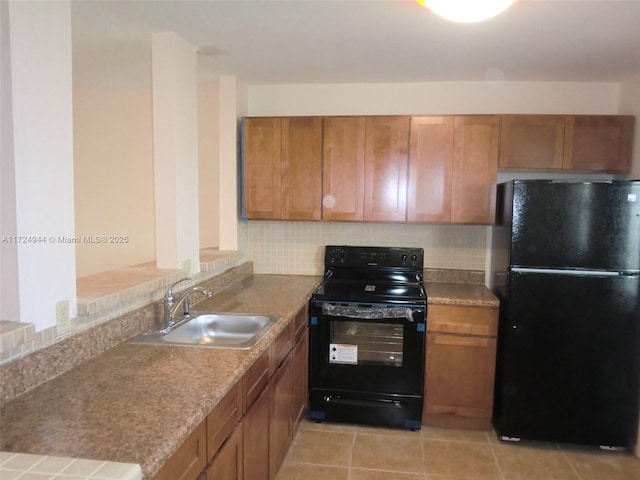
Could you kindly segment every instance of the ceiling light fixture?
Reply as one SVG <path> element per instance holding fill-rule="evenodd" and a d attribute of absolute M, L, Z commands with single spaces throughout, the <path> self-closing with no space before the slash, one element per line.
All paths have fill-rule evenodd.
<path fill-rule="evenodd" d="M 421 5 L 431 10 L 438 15 L 446 19 L 457 22 L 468 23 L 477 22 L 485 20 L 495 16 L 507 9 L 512 4 L 517 0 L 415 0 Z"/>

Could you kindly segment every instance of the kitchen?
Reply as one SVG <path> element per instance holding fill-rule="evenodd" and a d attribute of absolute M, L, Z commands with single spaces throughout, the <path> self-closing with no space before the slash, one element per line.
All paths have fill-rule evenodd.
<path fill-rule="evenodd" d="M 627 78 L 590 82 L 468 82 L 321 84 L 243 85 L 231 76 L 210 87 L 215 100 L 227 114 L 219 119 L 219 141 L 221 168 L 230 168 L 235 178 L 235 120 L 239 113 L 255 116 L 270 115 L 370 114 L 517 113 L 562 113 L 638 114 L 638 74 Z M 310 222 L 237 222 L 237 197 L 234 182 L 220 182 L 219 189 L 229 189 L 230 193 L 221 194 L 219 244 L 220 250 L 239 250 L 254 263 L 255 273 L 321 274 L 322 257 L 321 246 L 335 242 L 356 244 L 366 242 L 374 236 L 380 243 L 405 245 L 409 242 L 428 247 L 426 264 L 433 268 L 486 271 L 487 255 L 487 228 L 482 226 L 415 225 L 367 224 L 325 224 Z M 100 211 L 106 207 L 104 203 L 83 195 L 84 189 L 97 195 L 105 187 L 92 183 L 111 175 L 124 205 L 106 204 L 112 209 L 122 208 L 114 216 L 130 222 L 117 225 L 109 215 L 93 216 L 94 221 L 108 220 L 107 225 L 93 224 L 84 229 L 80 222 L 82 211 L 76 212 L 77 229 L 70 232 L 93 234 L 103 232 L 114 234 L 136 231 L 129 224 L 145 222 L 153 224 L 153 213 L 137 216 L 131 221 L 127 205 L 139 205 L 153 211 L 151 149 L 149 140 L 139 148 L 148 163 L 120 165 L 85 178 L 75 187 L 76 203 Z M 109 124 L 94 126 L 95 131 L 103 132 L 124 123 L 123 116 L 135 116 L 138 110 L 131 107 L 137 100 L 150 109 L 149 93 L 111 90 L 103 93 L 106 103 L 125 105 L 109 117 L 106 107 L 98 114 Z M 155 252 L 146 251 L 130 253 L 114 247 L 90 262 L 104 262 L 116 269 L 151 261 Z M 75 269 L 61 271 L 58 263 L 51 265 L 52 252 L 59 257 L 61 250 L 56 245 L 46 258 L 34 260 L 40 281 L 67 283 L 60 275 L 70 276 L 75 289 Z M 47 312 L 35 312 L 34 318 L 50 318 L 53 305 L 61 298 L 74 298 L 75 294 L 56 293 L 42 303 Z M 86 276 L 99 270 L 106 264 L 90 265 L 79 246 L 75 260 Z M 84 92 L 88 101 L 81 103 L 83 92 L 76 93 L 74 109 L 97 101 L 95 91 Z M 144 229 L 136 225 L 141 231 L 134 240 L 153 245 L 153 227 Z M 58 171 L 46 172 L 58 181 L 57 185 L 68 185 L 69 177 Z M 150 116 L 148 112 L 139 114 L 146 119 L 140 137 L 149 139 Z M 36 205 L 27 207 L 24 214 L 45 222 Z M 631 178 L 638 178 L 638 156 L 636 152 Z M 123 179 L 119 172 L 137 166 L 142 172 L 133 171 Z M 239 112 L 234 101 L 235 97 L 247 99 Z M 60 102 L 59 107 L 68 110 L 62 99 L 47 99 L 48 104 Z M 206 217 L 201 222 L 201 229 L 215 222 Z M 33 291 L 39 300 L 50 294 Z M 39 105 L 31 105 L 34 114 L 40 110 Z M 200 245 L 216 245 L 206 239 Z M 95 151 L 105 147 L 104 143 L 99 143 Z M 125 147 L 132 148 L 137 144 L 129 142 Z M 80 156 L 82 146 L 74 146 Z M 131 185 L 123 182 L 139 179 Z"/>

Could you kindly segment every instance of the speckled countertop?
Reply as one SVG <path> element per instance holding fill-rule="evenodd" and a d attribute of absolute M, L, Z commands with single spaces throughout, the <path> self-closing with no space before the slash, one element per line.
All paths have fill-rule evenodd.
<path fill-rule="evenodd" d="M 124 343 L 7 403 L 0 412 L 1 420 L 0 450 L 5 451 L 102 460 L 139 464 L 144 479 L 150 479 L 228 391 L 303 306 L 320 278 L 312 276 L 272 275 L 253 275 L 198 305 L 197 309 L 233 312 L 278 314 L 282 317 L 251 350 L 229 350 L 180 347 L 153 346 Z M 429 303 L 486 306 L 497 306 L 499 301 L 481 284 L 426 282 Z"/>
<path fill-rule="evenodd" d="M 438 282 L 425 282 L 425 287 L 427 294 L 429 304 L 459 305 L 483 307 L 499 307 L 499 300 L 490 291 L 487 287 L 481 284 Z"/>
<path fill-rule="evenodd" d="M 144 479 L 152 478 L 173 453 L 266 348 L 306 302 L 319 277 L 280 275 L 254 275 L 198 305 L 198 310 L 278 314 L 282 317 L 250 351 L 138 345 L 125 343 L 94 358 L 6 404 L 0 413 L 2 420 L 0 450 L 140 464 Z"/>

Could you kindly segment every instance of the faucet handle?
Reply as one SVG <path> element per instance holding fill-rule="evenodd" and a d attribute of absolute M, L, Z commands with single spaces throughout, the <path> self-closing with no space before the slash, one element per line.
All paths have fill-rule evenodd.
<path fill-rule="evenodd" d="M 165 299 L 169 301 L 173 301 L 173 290 L 176 286 L 177 285 L 183 282 L 191 280 L 191 277 L 186 277 L 177 281 L 171 285 L 168 289 L 165 294 Z"/>

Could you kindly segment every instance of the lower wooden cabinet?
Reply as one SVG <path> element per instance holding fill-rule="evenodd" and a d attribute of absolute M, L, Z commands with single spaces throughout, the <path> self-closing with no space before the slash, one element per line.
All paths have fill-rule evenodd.
<path fill-rule="evenodd" d="M 429 305 L 426 355 L 425 392 L 423 414 L 423 423 L 429 426 L 480 429 L 489 429 L 492 414 L 495 368 L 498 309 L 492 308 L 434 305 Z"/>
<path fill-rule="evenodd" d="M 282 330 L 270 347 L 258 358 L 241 379 L 224 397 L 156 475 L 153 480 L 274 480 L 292 441 L 293 433 L 307 405 L 308 393 L 308 313 L 306 307 L 298 313 L 293 321 Z"/>
<path fill-rule="evenodd" d="M 199 480 L 243 480 L 244 476 L 243 471 L 243 424 L 238 424 L 232 433 L 220 449 L 209 466 Z"/>
<path fill-rule="evenodd" d="M 162 468 L 154 477 L 154 480 L 193 480 L 197 478 L 207 465 L 207 454 L 206 421 L 203 421 L 185 441 Z"/>
<path fill-rule="evenodd" d="M 292 440 L 291 415 L 291 359 L 289 355 L 284 361 L 272 378 L 272 391 L 270 401 L 269 436 L 269 461 L 270 479 L 275 479 L 277 473 L 283 461 Z"/>
<path fill-rule="evenodd" d="M 269 385 L 260 395 L 245 415 L 242 421 L 243 425 L 244 469 L 244 480 L 264 480 L 269 478 L 269 424 L 271 387 Z"/>
<path fill-rule="evenodd" d="M 300 339 L 295 345 L 291 355 L 291 377 L 292 381 L 291 390 L 291 408 L 292 436 L 295 432 L 295 429 L 302 417 L 308 405 L 308 393 L 309 389 L 308 384 L 309 348 L 309 330 L 307 326 L 304 330 Z"/>

